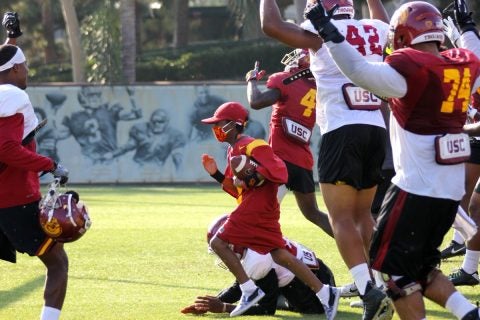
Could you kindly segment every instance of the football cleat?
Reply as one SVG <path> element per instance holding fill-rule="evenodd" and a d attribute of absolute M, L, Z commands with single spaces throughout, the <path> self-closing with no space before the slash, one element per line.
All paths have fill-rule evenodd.
<path fill-rule="evenodd" d="M 328 304 L 324 304 L 322 301 L 322 303 L 325 313 L 326 319 L 329 320 L 333 320 L 335 317 L 337 313 L 339 300 L 340 296 L 340 289 L 333 287 L 329 286 L 329 299 Z"/>
<path fill-rule="evenodd" d="M 369 281 L 365 293 L 362 297 L 363 303 L 363 313 L 362 320 L 390 320 L 393 316 L 393 306 L 390 298 L 380 289 L 376 287 Z"/>
<path fill-rule="evenodd" d="M 359 292 L 357 287 L 355 283 L 354 282 L 343 286 L 339 288 L 340 292 L 340 296 L 344 298 L 348 298 L 352 297 L 359 296 Z"/>
<path fill-rule="evenodd" d="M 248 296 L 242 293 L 241 297 L 240 302 L 236 307 L 230 314 L 230 317 L 233 317 L 241 315 L 244 313 L 259 301 L 265 296 L 265 293 L 258 287 L 249 295 Z"/>
<path fill-rule="evenodd" d="M 465 244 L 460 244 L 453 240 L 452 240 L 450 244 L 446 248 L 441 251 L 441 259 L 448 259 L 452 257 L 463 255 L 465 254 L 466 250 Z"/>
<path fill-rule="evenodd" d="M 479 308 L 476 308 L 472 310 L 465 315 L 463 316 L 461 320 L 480 320 L 480 312 Z"/>
<path fill-rule="evenodd" d="M 466 285 L 474 286 L 479 284 L 480 282 L 479 276 L 477 271 L 472 274 L 470 274 L 466 272 L 461 268 L 457 270 L 456 270 L 449 275 L 448 278 L 454 285 L 455 286 L 468 286 Z"/>

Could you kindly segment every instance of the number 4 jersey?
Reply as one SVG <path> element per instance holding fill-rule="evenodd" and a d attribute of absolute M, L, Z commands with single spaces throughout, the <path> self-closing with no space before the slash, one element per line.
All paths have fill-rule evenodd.
<path fill-rule="evenodd" d="M 288 84 L 284 84 L 284 80 L 296 73 L 300 69 L 293 69 L 289 72 L 280 72 L 272 74 L 268 79 L 267 83 L 267 87 L 271 89 L 276 89 L 280 91 L 280 98 L 272 107 L 269 142 L 275 154 L 283 160 L 291 163 L 308 170 L 312 170 L 314 162 L 310 147 L 308 143 L 312 133 L 315 123 L 315 104 L 316 88 L 315 81 L 310 78 L 300 78 Z"/>
<path fill-rule="evenodd" d="M 348 105 L 349 99 L 345 97 L 342 87 L 351 82 L 342 74 L 329 54 L 326 47 L 322 46 L 317 52 L 310 50 L 310 68 L 316 79 L 317 93 L 317 123 L 320 127 L 322 134 L 332 131 L 342 126 L 352 124 L 364 124 L 385 127 L 385 123 L 379 110 L 374 111 L 368 110 L 354 110 Z M 369 61 L 375 62 L 379 62 L 383 61 L 383 51 L 386 44 L 389 26 L 385 23 L 379 20 L 367 19 L 358 20 L 352 19 L 345 19 L 343 20 L 332 20 L 332 21 L 347 41 L 352 46 Z M 368 93 L 359 95 L 358 105 L 376 103 L 378 98 Z M 302 23 L 302 28 L 313 33 L 317 33 L 310 21 L 307 20 Z"/>

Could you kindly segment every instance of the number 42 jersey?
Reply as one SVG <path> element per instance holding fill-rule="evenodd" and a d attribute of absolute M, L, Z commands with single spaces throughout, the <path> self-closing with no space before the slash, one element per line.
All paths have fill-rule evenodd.
<path fill-rule="evenodd" d="M 374 111 L 364 110 L 352 110 L 348 105 L 343 94 L 342 87 L 351 82 L 342 74 L 329 54 L 326 47 L 322 46 L 317 52 L 310 50 L 310 68 L 316 79 L 317 93 L 317 123 L 320 127 L 321 133 L 324 134 L 345 125 L 354 124 L 364 124 L 385 127 L 385 123 L 379 110 Z M 356 20 L 354 19 L 346 19 L 342 20 L 332 20 L 332 21 L 346 40 L 352 46 L 369 61 L 374 62 L 379 62 L 383 61 L 383 53 L 387 40 L 389 25 L 379 20 L 369 19 Z M 308 19 L 300 25 L 306 30 L 316 34 L 318 33 Z M 365 99 L 374 101 L 378 101 L 376 97 L 370 94 L 365 94 Z"/>

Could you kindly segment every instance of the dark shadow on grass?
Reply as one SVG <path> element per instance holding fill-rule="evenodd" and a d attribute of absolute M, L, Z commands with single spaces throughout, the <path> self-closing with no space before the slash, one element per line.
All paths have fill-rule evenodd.
<path fill-rule="evenodd" d="M 6 291 L 0 291 L 0 309 L 4 308 L 10 304 L 14 303 L 14 302 L 22 299 L 22 297 L 29 294 L 37 288 L 39 287 L 43 287 L 44 283 L 44 275 L 38 276 L 25 283 L 20 285 L 13 289 Z"/>

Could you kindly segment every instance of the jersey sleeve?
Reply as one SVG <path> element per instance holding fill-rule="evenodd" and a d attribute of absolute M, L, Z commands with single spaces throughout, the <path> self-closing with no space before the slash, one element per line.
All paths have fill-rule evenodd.
<path fill-rule="evenodd" d="M 287 182 L 288 178 L 288 174 L 285 163 L 279 157 L 274 154 L 273 150 L 269 144 L 265 141 L 260 139 L 255 139 L 247 145 L 246 150 L 246 155 L 252 157 L 259 165 L 256 171 L 261 174 L 266 179 L 276 183 L 283 184 Z"/>
<path fill-rule="evenodd" d="M 0 117 L 0 162 L 10 166 L 30 171 L 38 172 L 51 170 L 53 167 L 53 160 L 47 157 L 41 156 L 35 152 L 35 142 L 33 141 L 29 144 L 25 146 L 21 145 L 24 125 L 24 118 L 22 114 L 19 113 L 12 116 L 6 117 Z"/>

